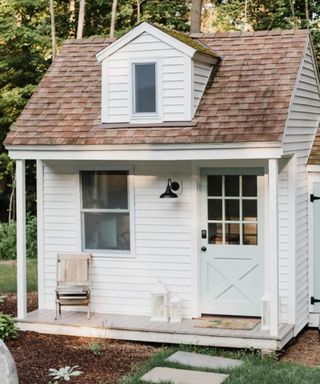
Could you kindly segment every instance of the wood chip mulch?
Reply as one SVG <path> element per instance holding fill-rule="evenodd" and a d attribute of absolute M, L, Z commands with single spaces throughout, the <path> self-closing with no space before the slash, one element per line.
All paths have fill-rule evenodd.
<path fill-rule="evenodd" d="M 0 292 L 0 295 L 5 297 L 5 299 L 4 303 L 0 303 L 0 312 L 14 316 L 16 316 L 17 311 L 16 294 L 17 293 L 9 293 L 1 294 Z M 27 308 L 28 312 L 30 312 L 37 309 L 38 307 L 38 297 L 37 292 L 29 292 L 27 296 Z"/>
<path fill-rule="evenodd" d="M 318 366 L 319 368 L 320 362 L 320 334 L 318 330 L 308 329 L 301 333 L 300 335 L 292 345 L 290 345 L 281 358 L 283 361 L 301 364 L 312 367 Z"/>
<path fill-rule="evenodd" d="M 50 335 L 39 334 L 34 332 L 20 332 L 17 339 L 9 341 L 6 343 L 12 354 L 16 363 L 19 377 L 19 384 L 48 384 L 50 377 L 48 376 L 49 368 L 61 368 L 68 365 L 71 366 L 78 365 L 83 374 L 78 377 L 73 377 L 70 382 L 74 384 L 118 384 L 122 378 L 141 365 L 160 349 L 157 346 L 146 344 L 104 339 L 96 339 L 81 337 Z M 16 294 L 6 294 L 7 297 L 4 303 L 0 304 L 0 312 L 16 315 Z M 37 293 L 28 293 L 28 310 L 30 311 L 37 308 Z M 95 356 L 89 347 L 90 343 L 99 343 L 101 346 L 101 352 L 99 356 Z"/>
<path fill-rule="evenodd" d="M 70 382 L 74 384 L 116 384 L 125 376 L 142 364 L 154 354 L 158 350 L 154 346 L 137 343 L 133 343 L 104 339 L 93 339 L 67 336 L 47 335 L 39 334 L 32 332 L 21 332 L 17 340 L 7 342 L 7 345 L 11 352 L 16 362 L 20 384 L 48 384 L 49 380 L 48 373 L 49 368 L 60 368 L 67 365 L 71 366 L 78 365 L 83 374 L 81 376 L 73 378 Z M 89 343 L 94 341 L 98 343 L 103 347 L 100 356 L 95 356 L 89 348 Z"/>

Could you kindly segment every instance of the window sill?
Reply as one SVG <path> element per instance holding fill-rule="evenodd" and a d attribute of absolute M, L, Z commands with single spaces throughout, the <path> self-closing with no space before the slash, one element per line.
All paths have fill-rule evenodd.
<path fill-rule="evenodd" d="M 132 114 L 130 119 L 130 123 L 128 124 L 133 124 L 154 123 L 162 123 L 162 120 L 159 114 L 157 113 L 140 113 L 138 114 Z"/>

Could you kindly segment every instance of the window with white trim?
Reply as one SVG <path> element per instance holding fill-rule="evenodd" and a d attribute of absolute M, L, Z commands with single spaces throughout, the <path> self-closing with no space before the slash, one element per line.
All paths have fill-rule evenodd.
<path fill-rule="evenodd" d="M 156 63 L 145 63 L 134 63 L 133 66 L 133 112 L 136 114 L 153 114 L 157 113 L 157 98 Z"/>
<path fill-rule="evenodd" d="M 128 180 L 129 171 L 112 171 L 99 170 L 95 171 L 80 171 L 82 205 L 81 207 L 82 225 L 83 249 L 97 251 L 130 251 L 130 222 Z"/>

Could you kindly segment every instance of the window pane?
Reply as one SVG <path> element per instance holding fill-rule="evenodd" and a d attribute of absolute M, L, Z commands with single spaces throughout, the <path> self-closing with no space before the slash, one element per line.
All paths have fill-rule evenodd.
<path fill-rule="evenodd" d="M 213 176 L 209 175 L 207 180 L 208 186 L 208 196 L 222 196 L 222 176 Z"/>
<path fill-rule="evenodd" d="M 84 212 L 84 225 L 85 245 L 85 249 L 100 250 L 129 250 L 130 248 L 129 213 L 94 213 Z"/>
<path fill-rule="evenodd" d="M 238 221 L 239 219 L 239 200 L 225 200 L 225 220 L 228 221 Z"/>
<path fill-rule="evenodd" d="M 228 244 L 240 244 L 240 225 L 238 224 L 225 224 L 225 243 Z"/>
<path fill-rule="evenodd" d="M 214 199 L 209 199 L 208 202 L 208 220 L 222 220 L 222 200 Z"/>
<path fill-rule="evenodd" d="M 243 205 L 243 220 L 246 221 L 257 221 L 257 200 L 244 200 L 242 201 Z"/>
<path fill-rule="evenodd" d="M 127 180 L 128 172 L 124 171 L 81 171 L 82 189 L 82 200 L 83 208 L 88 209 L 128 209 L 128 193 Z"/>
<path fill-rule="evenodd" d="M 239 176 L 232 176 L 228 175 L 230 176 L 225 176 L 225 195 L 228 196 L 239 196 Z"/>
<path fill-rule="evenodd" d="M 208 228 L 209 235 L 208 238 L 208 243 L 211 244 L 221 244 L 223 243 L 222 224 L 218 223 L 209 223 Z"/>
<path fill-rule="evenodd" d="M 155 72 L 156 64 L 134 64 L 135 74 L 135 113 L 145 113 L 156 112 L 156 81 Z"/>
<path fill-rule="evenodd" d="M 257 237 L 257 224 L 251 223 L 245 223 L 247 224 L 243 224 L 243 244 L 246 245 L 257 245 L 258 242 Z"/>
<path fill-rule="evenodd" d="M 257 176 L 242 176 L 242 195 L 246 197 L 253 197 L 257 196 Z"/>

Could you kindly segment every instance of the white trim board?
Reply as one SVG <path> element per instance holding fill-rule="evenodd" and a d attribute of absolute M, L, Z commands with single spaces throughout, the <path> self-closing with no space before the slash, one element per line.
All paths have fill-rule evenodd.
<path fill-rule="evenodd" d="M 42 160 L 37 160 L 36 167 L 36 177 L 37 205 L 37 248 L 38 270 L 38 287 L 39 307 L 40 309 L 44 308 L 45 304 L 44 293 L 45 295 L 45 290 L 44 267 L 44 232 L 43 195 L 43 164 Z"/>
<path fill-rule="evenodd" d="M 107 58 L 127 44 L 145 32 L 153 36 L 166 43 L 177 50 L 190 57 L 194 57 L 198 52 L 196 49 L 190 46 L 171 36 L 167 33 L 162 31 L 158 28 L 146 22 L 143 22 L 137 26 L 120 38 L 96 54 L 96 59 L 100 62 Z M 216 61 L 219 59 L 207 54 L 201 53 L 200 57 L 203 56 L 212 63 L 218 62 Z"/>
<path fill-rule="evenodd" d="M 320 173 L 320 164 L 318 165 L 307 165 L 307 172 L 312 174 L 313 173 Z"/>
<path fill-rule="evenodd" d="M 274 351 L 280 350 L 290 341 L 293 336 L 292 329 L 280 340 L 271 337 L 266 339 L 256 338 L 227 337 L 219 336 L 208 336 L 188 334 L 175 334 L 155 331 L 151 332 L 128 330 L 112 329 L 84 326 L 63 325 L 43 323 L 35 323 L 18 320 L 17 325 L 21 331 L 32 331 L 45 334 L 66 335 L 86 337 L 92 337 L 123 340 L 146 342 L 195 345 L 220 347 L 229 348 L 262 349 Z"/>
<path fill-rule="evenodd" d="M 181 160 L 215 160 L 238 159 L 258 159 L 281 158 L 282 154 L 282 146 L 278 143 L 272 143 L 268 145 L 265 143 L 240 143 L 242 144 L 192 145 L 140 145 L 118 146 L 73 146 L 7 146 L 11 159 L 18 159 L 64 160 L 102 160 L 139 161 L 143 160 L 158 161 Z"/>

